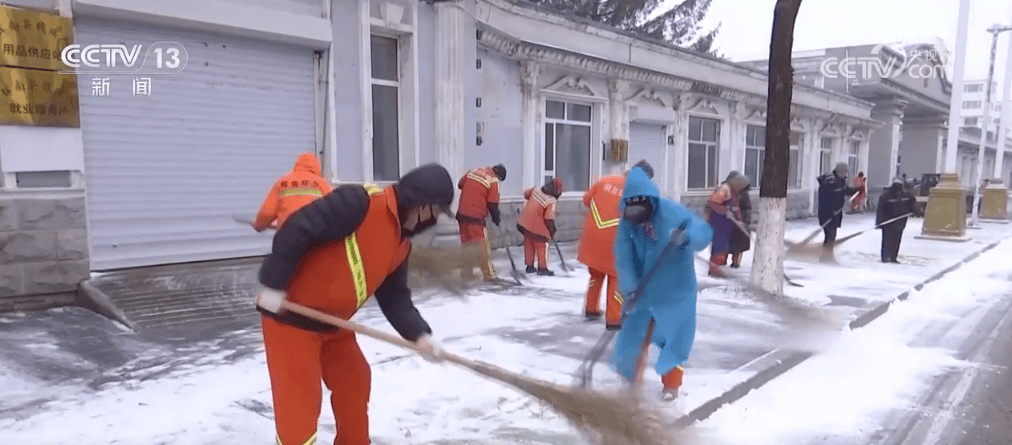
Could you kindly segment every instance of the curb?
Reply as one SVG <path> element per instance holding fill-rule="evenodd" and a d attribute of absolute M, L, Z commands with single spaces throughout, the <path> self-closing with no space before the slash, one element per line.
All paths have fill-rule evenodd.
<path fill-rule="evenodd" d="M 815 353 L 777 348 L 742 369 L 756 372 L 752 376 L 728 390 L 719 396 L 704 403 L 684 416 L 677 419 L 671 427 L 682 429 L 706 419 L 724 406 L 740 400 L 752 391 L 761 387 L 815 355 Z M 938 280 L 1007 240 L 1006 238 L 990 244 L 916 285 L 910 290 L 902 292 L 891 300 L 883 303 L 874 303 L 856 312 L 861 314 L 847 325 L 852 330 L 858 329 L 867 325 L 887 312 L 894 303 L 905 301 L 910 297 L 911 291 L 920 291 L 927 285 Z"/>

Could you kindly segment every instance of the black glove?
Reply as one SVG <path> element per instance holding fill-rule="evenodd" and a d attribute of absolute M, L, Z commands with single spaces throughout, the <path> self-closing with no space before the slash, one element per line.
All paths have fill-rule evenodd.
<path fill-rule="evenodd" d="M 497 226 L 500 226 L 501 222 L 501 218 L 497 213 L 496 215 L 492 215 L 491 221 Z"/>

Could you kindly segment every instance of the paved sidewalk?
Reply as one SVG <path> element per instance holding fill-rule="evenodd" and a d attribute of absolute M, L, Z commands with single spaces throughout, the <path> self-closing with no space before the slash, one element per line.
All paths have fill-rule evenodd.
<path fill-rule="evenodd" d="M 217 420 L 159 432 L 159 443 L 232 443 L 261 438 L 271 441 L 270 409 L 250 409 L 272 405 L 257 325 L 247 325 L 200 340 L 160 338 L 154 332 L 139 336 L 105 327 L 97 318 L 75 309 L 51 311 L 46 316 L 0 317 L 0 344 L 13 345 L 46 335 L 61 339 L 46 349 L 37 344 L 0 350 L 0 378 L 17 382 L 19 399 L 0 402 L 0 441 L 14 443 L 36 431 L 51 429 L 66 415 L 92 416 L 95 428 L 117 428 L 121 418 L 156 414 L 189 397 L 213 398 L 202 403 L 201 413 Z M 815 339 L 858 319 L 866 321 L 892 299 L 1012 234 L 1012 226 L 991 224 L 970 232 L 972 242 L 955 243 L 915 239 L 922 220 L 912 219 L 905 232 L 899 265 L 878 263 L 879 232 L 873 231 L 842 244 L 837 252 L 838 266 L 787 261 L 787 275 L 805 287 L 785 287 L 788 296 L 834 315 L 820 320 L 822 326 L 798 318 L 814 312 L 801 305 L 772 302 L 735 287 L 735 282 L 706 278 L 703 262 L 696 264 L 701 284 L 725 284 L 700 293 L 698 331 L 683 390 L 683 404 L 697 417 L 704 417 L 721 404 L 732 401 L 817 350 L 818 342 L 798 343 L 797 338 Z M 450 351 L 563 384 L 571 383 L 580 361 L 604 331 L 602 323 L 582 321 L 583 294 L 588 278 L 585 267 L 575 262 L 575 243 L 561 245 L 567 263 L 578 269 L 567 276 L 556 264 L 557 277 L 533 277 L 526 286 L 473 292 L 462 299 L 431 288 L 419 294 L 419 307 Z M 575 443 L 567 424 L 517 392 L 451 367 L 429 365 L 400 349 L 363 337 L 362 347 L 373 367 L 372 425 L 376 443 L 447 444 L 511 442 L 558 444 Z M 872 215 L 845 215 L 840 238 L 873 225 Z M 372 302 L 357 316 L 355 321 L 392 331 Z M 143 408 L 118 406 L 123 389 L 153 395 Z M 801 240 L 818 226 L 813 220 L 789 222 L 787 239 Z M 602 362 L 595 373 L 595 385 L 618 385 L 618 377 Z M 334 423 L 325 400 L 321 442 L 331 441 Z M 77 323 L 93 325 L 87 332 L 74 333 L 58 327 L 70 314 Z M 54 376 L 50 370 L 57 355 L 66 363 L 88 362 L 88 366 L 61 366 L 67 372 Z M 500 248 L 495 261 L 501 276 L 509 277 L 509 262 Z M 659 376 L 648 372 L 648 389 L 660 390 Z M 51 387 L 44 397 L 28 397 L 35 389 Z M 89 344 L 100 346 L 104 353 L 88 357 Z M 515 261 L 522 268 L 522 250 L 511 248 Z M 77 440 L 89 440 L 85 432 L 75 432 Z M 558 261 L 553 247 L 550 259 Z"/>

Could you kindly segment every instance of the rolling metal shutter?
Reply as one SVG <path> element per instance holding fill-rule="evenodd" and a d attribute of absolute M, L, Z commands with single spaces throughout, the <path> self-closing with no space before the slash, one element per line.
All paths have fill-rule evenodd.
<path fill-rule="evenodd" d="M 111 86 L 108 96 L 92 95 L 92 75 L 79 74 L 89 220 L 92 249 L 92 270 L 97 270 L 264 255 L 269 249 L 272 233 L 259 234 L 233 221 L 231 214 L 253 215 L 276 178 L 289 170 L 300 152 L 315 152 L 315 123 L 314 54 L 311 49 L 201 32 L 78 17 L 76 25 L 78 43 L 143 44 L 142 54 L 153 41 L 181 42 L 188 51 L 188 65 L 176 75 L 152 76 L 150 96 L 134 95 L 133 75 L 108 75 Z"/>
<path fill-rule="evenodd" d="M 660 125 L 632 122 L 629 128 L 630 139 L 629 162 L 630 166 L 644 159 L 654 168 L 654 181 L 663 193 L 669 192 L 668 187 L 667 163 L 665 153 L 666 144 L 664 127 Z"/>

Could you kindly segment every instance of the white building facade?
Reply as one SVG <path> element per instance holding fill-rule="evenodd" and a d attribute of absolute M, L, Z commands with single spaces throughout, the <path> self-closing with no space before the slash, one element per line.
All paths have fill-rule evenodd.
<path fill-rule="evenodd" d="M 151 78 L 149 95 L 137 94 L 132 76 L 79 76 L 81 127 L 66 129 L 4 126 L 0 131 L 4 180 L 0 206 L 31 198 L 39 205 L 70 199 L 80 203 L 81 223 L 57 230 L 75 230 L 79 253 L 75 271 L 53 275 L 54 289 L 68 290 L 92 271 L 263 255 L 269 248 L 271 234 L 257 234 L 234 221 L 232 215 L 254 213 L 274 179 L 288 171 L 299 152 L 316 152 L 324 165 L 324 175 L 334 183 L 390 183 L 415 166 L 437 161 L 457 177 L 472 167 L 503 163 L 510 173 L 503 185 L 505 231 L 509 231 L 524 190 L 555 176 L 564 181 L 559 239 L 577 239 L 584 191 L 602 175 L 620 172 L 641 158 L 653 164 L 662 193 L 698 209 L 711 189 L 735 169 L 757 179 L 762 170 L 767 79 L 761 72 L 508 0 L 463 0 L 430 4 L 413 0 L 299 0 L 138 2 L 129 0 L 17 0 L 14 5 L 37 8 L 72 17 L 77 44 L 179 42 L 187 49 L 188 62 L 180 74 Z M 872 103 L 838 93 L 800 84 L 794 91 L 789 187 L 789 214 L 796 218 L 814 212 L 815 177 L 833 162 L 849 162 L 857 172 L 868 167 L 868 144 L 878 123 L 871 118 Z M 26 286 L 24 270 L 0 294 L 12 295 L 44 293 Z M 629 141 L 628 159 L 611 159 L 612 141 Z M 6 160 L 28 158 L 41 145 L 49 152 L 37 162 L 12 165 Z M 54 171 L 69 178 L 65 183 L 45 182 Z M 10 225 L 9 232 L 22 237 L 26 231 Z"/>

